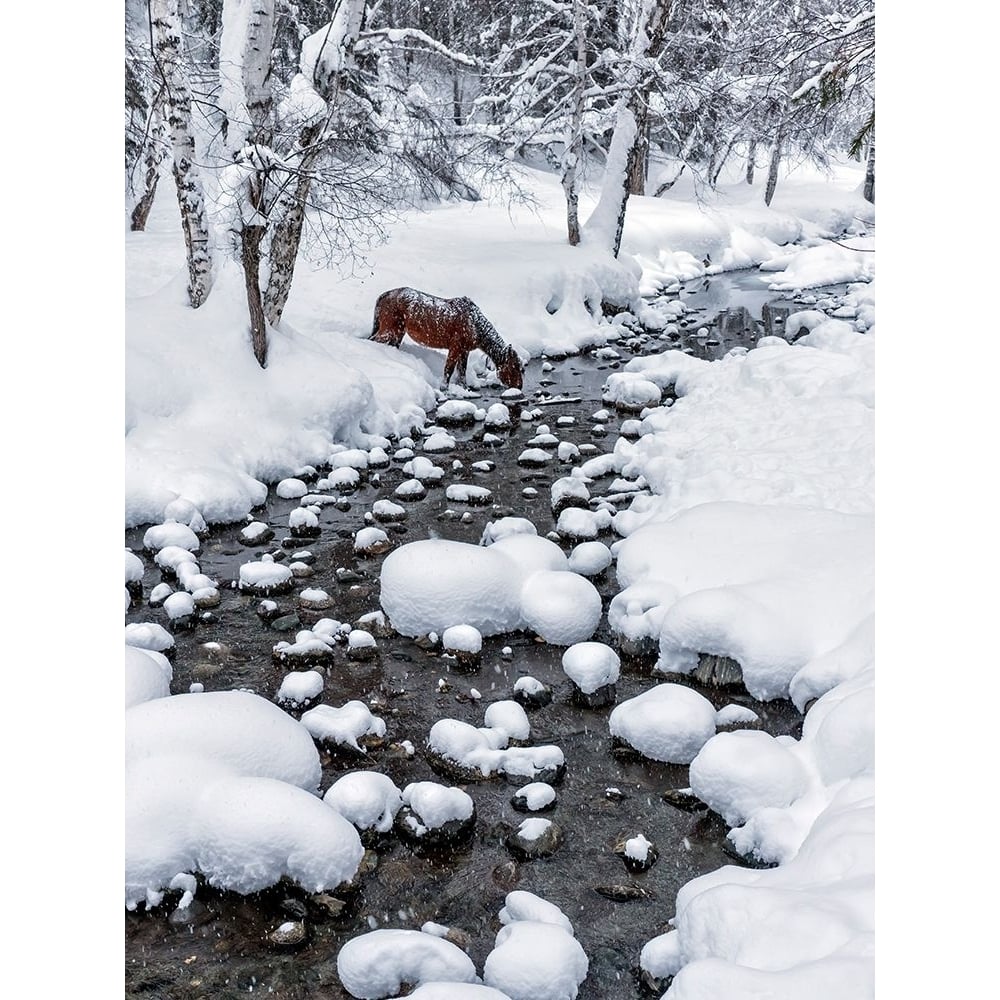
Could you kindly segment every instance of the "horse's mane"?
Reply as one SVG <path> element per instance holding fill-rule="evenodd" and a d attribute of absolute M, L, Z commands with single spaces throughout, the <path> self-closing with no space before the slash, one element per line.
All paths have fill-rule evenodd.
<path fill-rule="evenodd" d="M 510 349 L 510 345 L 502 338 L 496 329 L 471 299 L 466 299 L 466 312 L 476 333 L 477 346 L 498 366 L 502 363 L 505 356 Z"/>

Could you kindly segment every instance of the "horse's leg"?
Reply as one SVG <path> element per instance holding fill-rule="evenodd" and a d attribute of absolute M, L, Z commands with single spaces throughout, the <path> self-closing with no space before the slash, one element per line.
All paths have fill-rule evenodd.
<path fill-rule="evenodd" d="M 466 350 L 460 350 L 458 357 L 457 366 L 459 374 L 459 382 L 462 387 L 467 387 L 467 369 L 470 351 Z"/>
<path fill-rule="evenodd" d="M 454 348 L 450 348 L 446 360 L 444 367 L 442 385 L 443 389 L 447 387 L 455 371 L 459 358 L 459 352 Z"/>

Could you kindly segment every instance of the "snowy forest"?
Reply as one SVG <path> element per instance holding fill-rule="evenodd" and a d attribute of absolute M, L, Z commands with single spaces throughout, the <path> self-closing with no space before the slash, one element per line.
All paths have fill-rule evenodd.
<path fill-rule="evenodd" d="M 872 0 L 297 0 L 125 0 L 125 995 L 453 1000 L 803 999 L 874 997 L 875 17 Z"/>

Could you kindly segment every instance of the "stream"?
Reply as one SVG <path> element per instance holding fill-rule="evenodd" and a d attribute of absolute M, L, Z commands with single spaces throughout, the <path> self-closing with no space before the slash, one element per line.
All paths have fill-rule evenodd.
<path fill-rule="evenodd" d="M 497 915 L 510 889 L 526 889 L 558 905 L 569 916 L 590 963 L 580 1000 L 622 1000 L 647 995 L 637 973 L 639 950 L 648 939 L 668 929 L 677 891 L 690 879 L 736 861 L 726 850 L 726 825 L 709 811 L 687 812 L 662 800 L 662 792 L 688 786 L 687 768 L 653 762 L 612 748 L 606 720 L 612 708 L 586 709 L 573 704 L 560 661 L 564 650 L 521 633 L 485 639 L 479 668 L 464 672 L 406 636 L 378 637 L 379 656 L 368 662 L 349 661 L 340 646 L 327 673 L 323 701 L 336 706 L 357 697 L 388 723 L 386 743 L 363 756 L 321 751 L 324 791 L 346 771 L 375 767 L 401 787 L 418 779 L 453 783 L 432 770 L 421 749 L 431 725 L 444 716 L 480 725 L 489 702 L 510 698 L 516 678 L 529 673 L 553 689 L 553 702 L 529 713 L 532 743 L 561 746 L 568 766 L 554 810 L 543 815 L 562 826 L 566 842 L 550 857 L 519 862 L 503 840 L 526 816 L 511 807 L 510 797 L 519 784 L 496 778 L 464 786 L 476 803 L 477 819 L 473 837 L 455 849 L 428 854 L 389 836 L 378 847 L 377 862 L 339 912 L 318 909 L 307 892 L 285 883 L 246 898 L 199 884 L 195 922 L 172 922 L 179 892 L 168 893 L 162 906 L 126 913 L 125 995 L 158 998 L 224 998 L 260 993 L 289 1000 L 349 997 L 336 975 L 337 952 L 347 940 L 376 927 L 419 928 L 426 920 L 453 927 L 480 972 L 500 926 Z M 426 500 L 405 503 L 409 517 L 399 525 L 382 525 L 396 545 L 432 536 L 477 543 L 487 522 L 506 515 L 530 518 L 542 536 L 554 528 L 548 487 L 573 467 L 554 460 L 540 470 L 520 467 L 516 459 L 543 422 L 564 441 L 608 452 L 626 415 L 611 411 L 604 430 L 593 430 L 604 380 L 633 356 L 674 347 L 711 360 L 779 329 L 787 312 L 805 308 L 770 292 L 755 270 L 688 282 L 679 295 L 689 310 L 675 334 L 626 334 L 608 351 L 530 362 L 524 375 L 525 409 L 556 395 L 580 401 L 543 406 L 540 419 L 517 422 L 498 444 L 483 444 L 483 426 L 447 429 L 457 439 L 454 451 L 429 456 L 447 471 L 441 486 L 429 487 Z M 382 557 L 364 559 L 353 552 L 353 537 L 376 499 L 389 498 L 406 477 L 395 460 L 373 486 L 370 475 L 339 505 L 322 508 L 320 537 L 283 544 L 296 501 L 270 496 L 254 516 L 274 528 L 274 541 L 251 549 L 238 540 L 242 524 L 214 527 L 198 553 L 202 572 L 218 581 L 222 602 L 192 629 L 175 632 L 172 691 L 185 692 L 196 681 L 209 690 L 244 688 L 272 700 L 287 669 L 272 661 L 272 647 L 323 616 L 351 622 L 379 607 L 378 582 Z M 255 612 L 260 601 L 231 587 L 242 565 L 266 551 L 289 558 L 303 549 L 313 554 L 312 575 L 295 586 L 325 589 L 335 602 L 328 612 L 298 612 L 295 593 L 277 598 L 284 619 L 267 626 Z M 687 678 L 672 678 L 696 688 L 718 708 L 733 702 L 750 706 L 768 733 L 798 735 L 802 717 L 787 700 L 758 704 L 742 690 L 705 689 Z M 142 545 L 143 528 L 126 532 L 126 542 L 146 563 L 142 602 L 128 610 L 126 622 L 152 621 L 170 627 L 166 613 L 145 603 L 161 575 Z M 660 859 L 645 873 L 631 874 L 612 850 L 619 840 L 642 833 L 656 844 Z M 617 703 L 652 686 L 651 663 L 623 660 Z M 305 944 L 284 952 L 266 938 L 282 922 L 304 916 L 310 931 Z M 491 489 L 492 507 L 448 503 L 444 487 L 455 481 Z M 594 580 L 606 607 L 617 591 L 613 568 Z M 624 888 L 635 898 L 617 901 L 596 890 Z M 613 643 L 605 615 L 595 640 Z M 497 399 L 495 388 L 475 401 L 484 408 Z M 470 468 L 485 459 L 496 464 L 488 473 Z M 557 427 L 558 417 L 573 417 L 575 423 Z M 417 749 L 409 756 L 402 739 Z"/>

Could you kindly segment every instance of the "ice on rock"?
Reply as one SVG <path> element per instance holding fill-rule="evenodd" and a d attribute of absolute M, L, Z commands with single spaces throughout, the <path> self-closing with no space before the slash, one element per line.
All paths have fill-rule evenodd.
<path fill-rule="evenodd" d="M 345 775 L 334 782 L 323 797 L 325 802 L 361 831 L 371 830 L 380 833 L 387 833 L 391 830 L 395 817 L 402 805 L 401 791 L 387 775 L 374 771 L 356 771 Z"/>
<path fill-rule="evenodd" d="M 568 564 L 570 571 L 574 572 L 586 577 L 594 577 L 605 571 L 613 561 L 613 557 L 607 545 L 598 541 L 587 541 L 576 545 L 569 555 Z"/>
<path fill-rule="evenodd" d="M 438 406 L 435 419 L 443 425 L 470 425 L 476 422 L 477 406 L 473 403 L 466 400 L 451 399 L 444 402 Z"/>
<path fill-rule="evenodd" d="M 318 697 L 322 693 L 324 686 L 324 679 L 322 674 L 315 670 L 293 671 L 287 674 L 279 687 L 276 697 L 277 702 L 282 705 L 299 706 Z"/>
<path fill-rule="evenodd" d="M 152 526 L 147 529 L 143 538 L 143 544 L 146 549 L 152 551 L 158 551 L 168 546 L 175 546 L 196 553 L 200 548 L 200 542 L 197 535 L 188 525 L 175 521 L 167 521 L 161 524 Z"/>
<path fill-rule="evenodd" d="M 681 953 L 679 935 L 675 929 L 651 939 L 645 944 L 640 953 L 639 964 L 641 969 L 656 979 L 666 979 L 675 975 L 683 963 L 684 959 Z"/>
<path fill-rule="evenodd" d="M 145 650 L 150 650 L 161 653 L 174 647 L 175 641 L 168 631 L 156 623 L 143 622 L 145 623 L 130 623 L 125 626 L 125 644 Z"/>
<path fill-rule="evenodd" d="M 535 920 L 515 920 L 502 928 L 497 935 L 494 950 L 487 956 L 483 972 L 484 983 L 504 991 L 512 1000 L 575 1000 L 589 969 L 589 962 L 583 949 L 570 931 L 559 925 Z"/>
<path fill-rule="evenodd" d="M 373 715 L 367 706 L 361 701 L 351 700 L 339 708 L 327 705 L 320 705 L 304 713 L 300 722 L 314 738 L 323 742 L 349 746 L 360 751 L 359 740 L 367 736 L 382 738 L 386 732 L 386 725 L 383 719 Z"/>
<path fill-rule="evenodd" d="M 454 944 L 434 935 L 415 930 L 393 929 L 378 929 L 351 939 L 340 950 L 337 957 L 337 973 L 345 990 L 359 1000 L 379 1000 L 397 995 L 406 983 L 412 987 L 431 982 L 474 983 L 478 977 L 472 960 Z"/>
<path fill-rule="evenodd" d="M 601 595 L 588 580 L 574 573 L 543 571 L 533 573 L 524 584 L 521 594 L 524 622 L 546 642 L 558 645 L 569 645 L 589 639 L 597 629 L 602 613 Z"/>
<path fill-rule="evenodd" d="M 574 644 L 565 651 L 562 657 L 562 666 L 565 673 L 584 694 L 592 694 L 600 688 L 618 681 L 620 670 L 620 660 L 616 652 L 604 643 L 587 641 Z"/>
<path fill-rule="evenodd" d="M 172 679 L 172 669 L 168 660 L 162 654 L 132 646 L 125 645 L 125 708 L 155 699 L 164 698 L 170 696 L 170 683 Z"/>
<path fill-rule="evenodd" d="M 521 625 L 520 576 L 517 565 L 498 549 L 500 543 L 486 547 L 438 539 L 429 539 L 402 545 L 385 559 L 381 572 L 381 603 L 393 627 L 403 635 L 418 636 L 433 631 L 441 632 L 455 624 L 469 624 L 486 636 L 514 630 Z"/>
<path fill-rule="evenodd" d="M 706 698 L 689 688 L 676 684 L 660 684 L 618 705 L 611 713 L 608 721 L 611 735 L 625 742 L 644 756 L 667 763 L 689 764 L 716 733 L 716 710 Z"/>
<path fill-rule="evenodd" d="M 400 505 L 386 499 L 379 499 L 373 504 L 372 511 L 375 520 L 382 522 L 395 522 L 405 520 L 407 516 L 406 509 Z"/>

